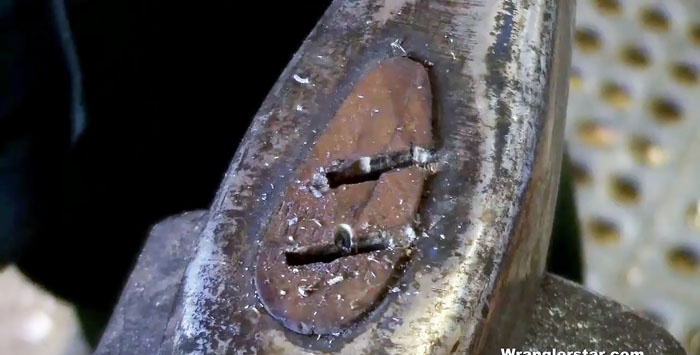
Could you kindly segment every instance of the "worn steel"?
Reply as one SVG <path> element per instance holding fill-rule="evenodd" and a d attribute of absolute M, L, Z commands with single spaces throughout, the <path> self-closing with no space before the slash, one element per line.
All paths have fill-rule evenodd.
<path fill-rule="evenodd" d="M 566 101 L 573 4 L 567 1 L 398 1 L 335 1 L 281 76 L 258 113 L 236 155 L 216 197 L 179 290 L 180 294 L 163 335 L 159 353 L 227 354 L 231 353 L 298 354 L 320 351 L 355 354 L 391 353 L 434 354 L 453 353 L 492 354 L 504 347 L 517 347 L 524 338 L 530 313 L 542 278 L 559 175 Z M 264 311 L 256 287 L 257 258 L 266 232 L 295 178 L 298 167 L 309 160 L 324 131 L 334 124 L 332 118 L 364 74 L 388 58 L 404 55 L 431 66 L 429 73 L 432 92 L 432 139 L 443 153 L 440 166 L 426 185 L 430 198 L 420 203 L 421 226 L 426 234 L 416 241 L 416 253 L 394 292 L 390 292 L 362 320 L 342 334 L 311 336 L 290 331 Z M 376 134 L 385 134 L 396 125 L 378 128 Z"/>
<path fill-rule="evenodd" d="M 685 355 L 686 353 L 680 344 L 658 324 L 641 316 L 636 312 L 611 300 L 588 291 L 576 284 L 552 275 L 547 275 L 541 285 L 541 289 L 535 304 L 531 325 L 521 351 L 551 351 L 555 349 L 564 353 L 578 351 L 582 353 L 585 349 L 589 354 L 594 351 L 610 353 L 614 351 L 631 353 L 635 351 L 647 355 L 651 354 L 668 355 Z"/>
<path fill-rule="evenodd" d="M 193 252 L 207 217 L 206 211 L 193 211 L 163 220 L 153 227 L 136 265 L 125 286 L 124 291 L 94 354 L 134 354 L 157 354 L 168 331 L 167 326 L 173 311 L 186 267 L 193 256 Z"/>

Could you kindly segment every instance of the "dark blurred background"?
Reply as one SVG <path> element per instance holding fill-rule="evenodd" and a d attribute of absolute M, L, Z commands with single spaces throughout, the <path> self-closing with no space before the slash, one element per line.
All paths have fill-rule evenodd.
<path fill-rule="evenodd" d="M 82 72 L 87 127 L 72 147 L 68 146 L 67 77 L 50 27 L 46 24 L 50 2 L 43 0 L 2 0 L 2 29 L 9 34 L 4 56 L 16 58 L 9 76 L 16 77 L 18 65 L 28 74 L 11 83 L 9 91 L 18 96 L 17 85 L 29 92 L 0 119 L 0 154 L 10 155 L 9 149 L 27 149 L 32 163 L 19 169 L 31 183 L 23 183 L 15 194 L 17 200 L 29 200 L 26 224 L 14 259 L 26 275 L 60 296 L 76 304 L 84 321 L 89 322 L 93 341 L 108 316 L 142 244 L 148 228 L 163 217 L 186 210 L 207 208 L 243 134 L 271 86 L 331 1 L 279 2 L 223 2 L 185 3 L 157 1 L 67 1 L 68 14 Z"/>

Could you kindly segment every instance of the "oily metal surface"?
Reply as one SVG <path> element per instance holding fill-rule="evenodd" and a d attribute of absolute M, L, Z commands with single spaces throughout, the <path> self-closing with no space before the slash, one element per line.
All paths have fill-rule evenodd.
<path fill-rule="evenodd" d="M 298 168 L 265 232 L 256 263 L 256 291 L 266 309 L 289 329 L 304 334 L 321 334 L 342 333 L 358 319 L 374 308 L 377 302 L 394 287 L 403 266 L 410 256 L 411 249 L 396 247 L 340 257 L 335 260 L 292 265 L 285 254 L 287 250 L 320 245 L 333 246 L 335 237 L 341 227 L 347 228 L 347 237 L 351 245 L 356 236 L 408 228 L 410 234 L 415 235 L 417 215 L 428 171 L 420 167 L 412 166 L 386 172 L 369 181 L 345 184 L 335 187 L 329 186 L 327 171 L 334 161 L 364 159 L 368 175 L 373 167 L 369 157 L 395 152 L 409 151 L 413 144 L 423 147 L 432 147 L 432 99 L 427 70 L 419 63 L 404 57 L 385 60 L 367 73 L 351 91 L 317 141 L 309 156 Z"/>
<path fill-rule="evenodd" d="M 587 287 L 654 317 L 684 344 L 690 354 L 700 354 L 700 165 L 697 160 L 700 155 L 700 2 L 692 0 L 579 0 L 577 4 L 575 45 L 567 123 L 567 145 L 577 172 L 577 204 L 584 237 Z"/>
<path fill-rule="evenodd" d="M 265 101 L 234 158 L 213 205 L 187 272 L 168 329 L 175 329 L 174 337 L 165 337 L 159 353 L 225 354 L 230 353 L 285 353 L 334 352 L 352 354 L 401 353 L 428 354 L 458 353 L 489 354 L 504 346 L 515 345 L 524 337 L 529 306 L 539 290 L 550 232 L 563 143 L 563 117 L 565 113 L 573 3 L 552 0 L 532 1 L 340 1 L 335 1 L 289 65 Z M 436 142 L 446 153 L 442 167 L 426 187 L 431 198 L 421 205 L 421 216 L 427 232 L 416 242 L 417 255 L 405 273 L 409 281 L 400 284 L 400 291 L 387 296 L 374 314 L 342 337 L 300 335 L 286 330 L 263 311 L 257 298 L 253 281 L 255 261 L 263 229 L 292 179 L 294 171 L 308 156 L 318 136 L 360 77 L 381 60 L 405 53 L 433 63 L 430 73 L 433 90 L 433 132 Z"/>

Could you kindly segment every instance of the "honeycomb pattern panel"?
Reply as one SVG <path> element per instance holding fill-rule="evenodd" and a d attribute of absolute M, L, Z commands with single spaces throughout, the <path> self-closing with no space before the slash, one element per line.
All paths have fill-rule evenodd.
<path fill-rule="evenodd" d="M 583 232 L 586 286 L 631 306 L 665 326 L 686 348 L 690 355 L 700 355 L 700 0 L 578 0 L 566 134 L 569 153 L 573 164 L 577 203 Z"/>

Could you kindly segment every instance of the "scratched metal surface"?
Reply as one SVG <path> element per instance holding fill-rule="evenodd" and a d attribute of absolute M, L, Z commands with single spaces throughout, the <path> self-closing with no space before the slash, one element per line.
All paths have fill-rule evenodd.
<path fill-rule="evenodd" d="M 139 258 L 138 263 L 125 285 L 124 290 L 94 354 L 129 354 L 136 355 L 157 354 L 164 339 L 169 319 L 177 299 L 177 290 L 180 286 L 187 264 L 193 255 L 192 251 L 206 219 L 206 211 L 192 211 L 165 219 L 151 228 L 148 238 Z"/>
<path fill-rule="evenodd" d="M 231 164 L 199 240 L 196 253 L 185 274 L 179 300 L 160 353 L 304 353 L 315 350 L 352 354 L 403 353 L 490 353 L 496 348 L 517 343 L 524 334 L 525 304 L 534 299 L 542 275 L 555 198 L 563 140 L 563 116 L 565 112 L 573 4 L 554 0 L 528 1 L 339 1 L 335 1 L 282 75 L 261 108 Z M 434 126 L 439 148 L 448 153 L 445 167 L 429 186 L 430 198 L 421 208 L 427 211 L 430 238 L 422 247 L 422 254 L 434 256 L 415 262 L 407 274 L 404 291 L 389 296 L 377 310 L 344 337 L 310 337 L 287 333 L 260 308 L 251 281 L 257 246 L 264 223 L 279 202 L 295 168 L 309 152 L 314 141 L 358 78 L 381 59 L 401 54 L 396 39 L 407 52 L 434 63 L 430 73 L 434 92 Z"/>
<path fill-rule="evenodd" d="M 584 235 L 587 287 L 653 316 L 684 344 L 690 354 L 700 354 L 700 191 L 700 170 L 696 161 L 700 155 L 700 35 L 700 2 L 693 0 L 579 0 L 577 6 L 577 26 L 567 124 L 567 144 L 573 161 L 578 168 L 577 204 Z"/>
<path fill-rule="evenodd" d="M 542 282 L 541 291 L 536 301 L 533 313 L 533 321 L 522 349 L 534 352 L 549 349 L 569 351 L 597 351 L 615 349 L 622 351 L 640 351 L 644 354 L 686 355 L 682 345 L 668 333 L 660 330 L 659 326 L 651 320 L 641 316 L 629 308 L 585 289 L 579 285 L 553 275 L 548 274 Z"/>

